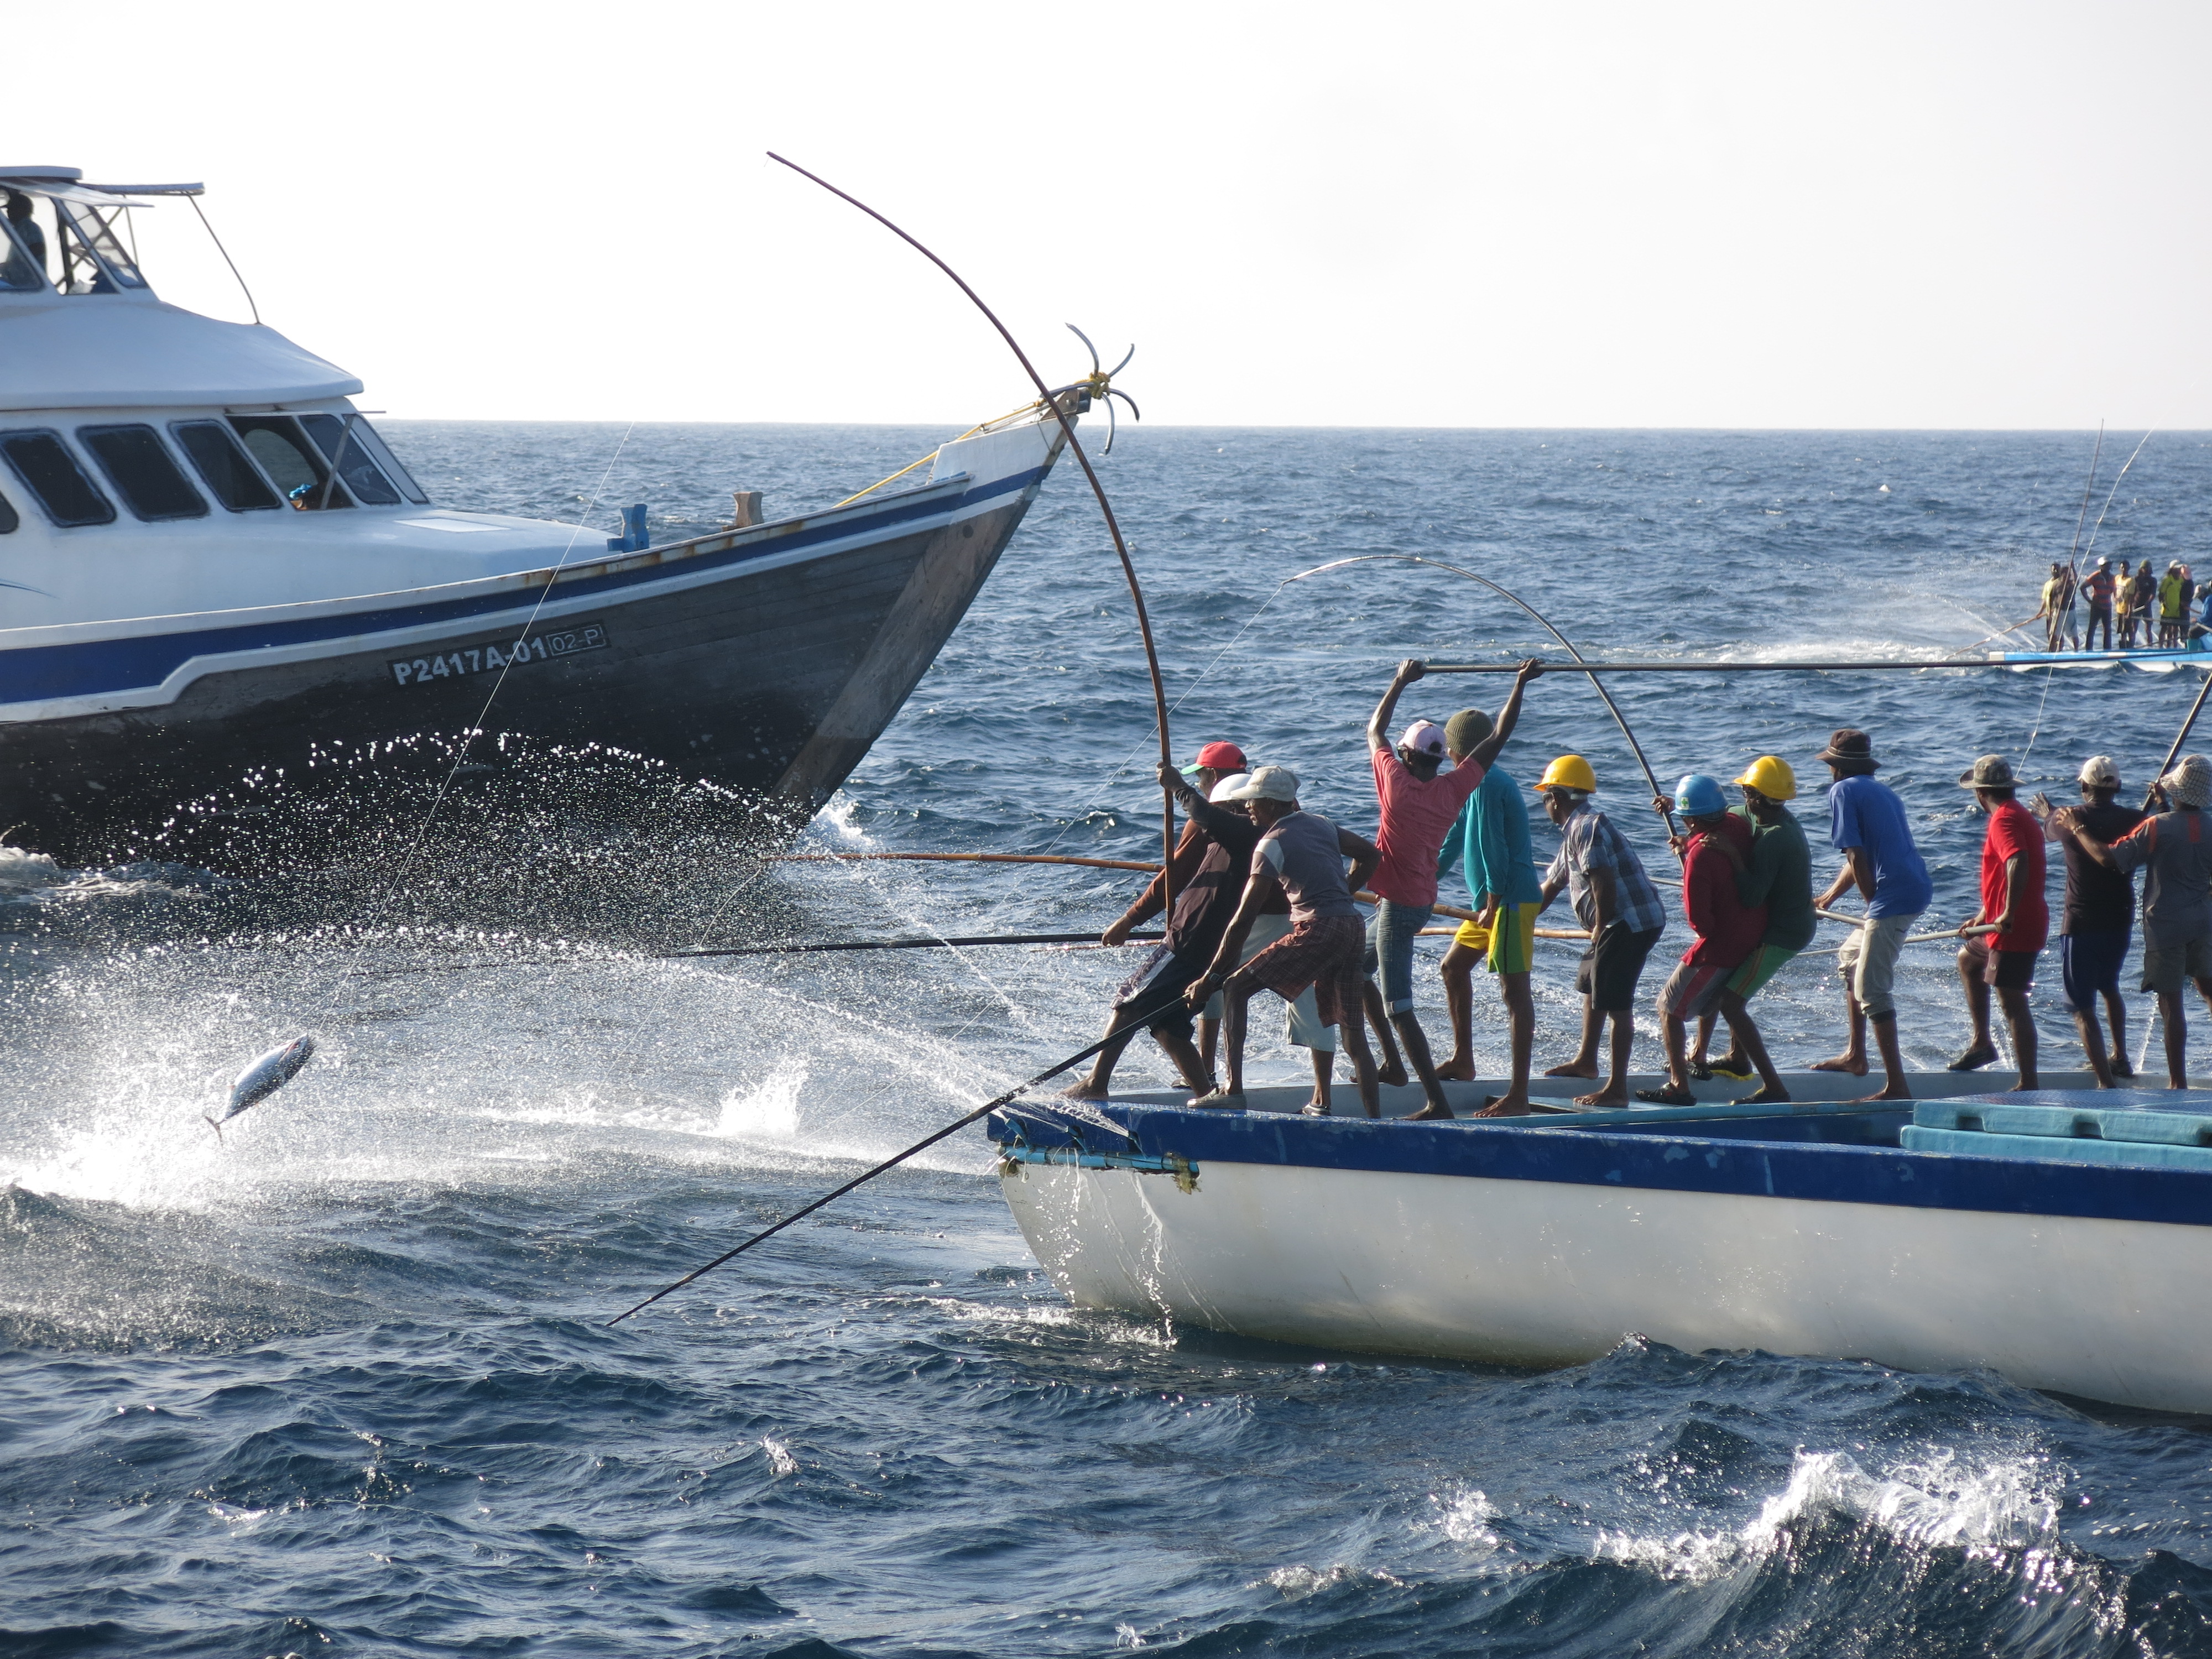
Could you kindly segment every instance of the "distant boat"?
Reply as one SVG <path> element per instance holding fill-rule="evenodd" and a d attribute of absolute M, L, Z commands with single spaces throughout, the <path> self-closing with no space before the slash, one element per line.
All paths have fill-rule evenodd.
<path fill-rule="evenodd" d="M 0 168 L 0 832 L 70 862 L 112 857 L 185 802 L 248 774 L 303 770 L 312 752 L 473 727 L 497 683 L 485 730 L 565 744 L 602 744 L 665 761 L 752 801 L 762 821 L 787 828 L 811 816 L 865 756 L 967 611 L 1061 451 L 1064 434 L 1042 403 L 943 445 L 922 482 L 805 514 L 651 546 L 638 508 L 619 539 L 571 525 L 438 507 L 349 400 L 362 383 L 264 325 L 222 323 L 161 302 L 129 252 L 122 221 L 131 203 L 199 194 L 200 185 L 98 185 L 68 167 Z"/>
<path fill-rule="evenodd" d="M 1590 1361 L 1637 1333 L 1685 1350 L 1758 1349 L 1930 1370 L 1990 1367 L 2023 1385 L 2137 1407 L 2212 1413 L 2212 1092 L 2064 1088 L 2011 1096 L 1980 1093 L 2010 1079 L 1945 1073 L 1911 1079 L 1918 1101 L 1893 1105 L 1704 1106 L 1419 1123 L 1296 1116 L 1305 1090 L 1253 1090 L 1249 1112 L 1189 1111 L 1156 1094 L 1074 1109 L 1047 1099 L 1005 1108 L 990 1120 L 1007 1202 L 1040 1264 L 1074 1303 L 1253 1337 L 1346 1349 L 1549 1367 Z M 1788 1086 L 1809 1097 L 1864 1090 L 1864 1079 L 1791 1073 Z M 1419 1090 L 1389 1091 L 1400 1113 L 1419 1105 Z M 1464 1107 L 1480 1096 L 1449 1085 Z"/>

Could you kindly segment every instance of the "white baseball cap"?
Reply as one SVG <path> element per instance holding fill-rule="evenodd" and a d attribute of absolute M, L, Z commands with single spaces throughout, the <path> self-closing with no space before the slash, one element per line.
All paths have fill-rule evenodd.
<path fill-rule="evenodd" d="M 1284 767 L 1269 765 L 1257 768 L 1231 799 L 1243 801 L 1263 799 L 1282 802 L 1294 802 L 1297 797 L 1300 781 L 1295 773 Z"/>
<path fill-rule="evenodd" d="M 1236 792 L 1249 782 L 1251 775 L 1249 772 L 1239 771 L 1225 776 L 1218 781 L 1208 797 L 1209 802 L 1224 803 L 1236 799 Z"/>
<path fill-rule="evenodd" d="M 2122 782 L 2121 775 L 2116 763 L 2110 757 L 2100 755 L 2090 757 L 2081 769 L 2078 781 L 2081 785 L 2100 787 L 2120 788 Z"/>

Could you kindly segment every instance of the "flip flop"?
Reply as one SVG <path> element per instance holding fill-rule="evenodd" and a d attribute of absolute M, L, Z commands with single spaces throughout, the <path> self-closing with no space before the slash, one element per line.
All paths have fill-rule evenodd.
<path fill-rule="evenodd" d="M 1671 1085 L 1654 1089 L 1641 1089 L 1634 1091 L 1634 1100 L 1646 1103 L 1676 1107 L 1694 1106 L 1699 1103 L 1694 1096 L 1686 1088 L 1677 1088 Z"/>
<path fill-rule="evenodd" d="M 2000 1056 L 1993 1049 L 1980 1051 L 1967 1049 L 1947 1065 L 1946 1070 L 1955 1073 L 1966 1073 L 1978 1070 L 1995 1063 Z"/>
<path fill-rule="evenodd" d="M 1333 1115 L 1332 1109 L 1309 1102 L 1301 1108 L 1301 1115 L 1312 1117 L 1326 1117 Z"/>

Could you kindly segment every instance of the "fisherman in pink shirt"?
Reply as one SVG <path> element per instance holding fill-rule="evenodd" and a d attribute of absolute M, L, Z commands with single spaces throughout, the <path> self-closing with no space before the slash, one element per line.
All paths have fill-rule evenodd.
<path fill-rule="evenodd" d="M 1367 735 L 1381 814 L 1376 836 L 1382 861 L 1368 884 L 1380 901 L 1367 938 L 1364 1003 L 1384 1049 L 1382 1080 L 1401 1085 L 1408 1079 L 1397 1048 L 1401 1043 L 1428 1097 L 1415 1120 L 1449 1118 L 1453 1115 L 1413 1007 L 1412 963 L 1414 940 L 1434 911 L 1439 851 L 1461 811 L 1517 724 L 1526 685 L 1544 672 L 1540 660 L 1524 662 L 1492 732 L 1452 770 L 1439 773 L 1447 755 L 1444 729 L 1426 719 L 1412 722 L 1394 747 L 1387 738 L 1388 726 L 1405 688 L 1425 677 L 1421 662 L 1405 660 L 1369 720 Z"/>

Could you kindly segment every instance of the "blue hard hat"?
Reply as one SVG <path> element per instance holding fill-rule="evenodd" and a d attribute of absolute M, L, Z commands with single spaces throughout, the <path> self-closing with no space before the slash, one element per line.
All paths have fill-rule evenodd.
<path fill-rule="evenodd" d="M 1684 815 L 1691 817 L 1711 815 L 1726 811 L 1727 806 L 1721 784 L 1713 777 L 1700 774 L 1690 774 L 1681 777 L 1676 789 L 1676 809 Z"/>

